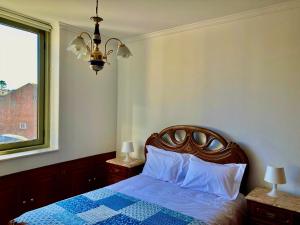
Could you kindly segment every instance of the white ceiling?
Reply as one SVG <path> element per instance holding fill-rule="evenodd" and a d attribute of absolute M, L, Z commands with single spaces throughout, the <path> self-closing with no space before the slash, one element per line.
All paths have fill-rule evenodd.
<path fill-rule="evenodd" d="M 267 6 L 289 0 L 99 0 L 99 15 L 105 19 L 101 24 L 101 28 L 103 33 L 111 35 L 116 35 L 120 37 L 127 37 L 151 32 L 208 19 L 220 17 L 248 10 Z M 93 23 L 89 18 L 95 15 L 95 4 L 96 0 L 0 0 L 0 6 L 38 18 L 45 20 L 55 20 L 85 28 L 93 28 Z"/>

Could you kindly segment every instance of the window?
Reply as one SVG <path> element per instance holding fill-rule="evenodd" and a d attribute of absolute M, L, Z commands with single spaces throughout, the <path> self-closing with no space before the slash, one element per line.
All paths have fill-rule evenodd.
<path fill-rule="evenodd" d="M 17 20 L 11 20 L 1 16 L 0 10 L 0 155 L 35 149 L 48 147 L 49 143 L 48 93 L 49 89 L 48 65 L 47 61 L 48 57 L 48 52 L 49 32 L 36 26 L 28 25 L 39 23 L 34 20 L 35 23 L 28 23 L 28 17 L 26 17 L 26 24 L 20 22 L 20 15 Z"/>
<path fill-rule="evenodd" d="M 23 129 L 23 130 L 27 129 L 27 123 L 23 122 L 22 121 L 19 125 L 19 129 Z"/>

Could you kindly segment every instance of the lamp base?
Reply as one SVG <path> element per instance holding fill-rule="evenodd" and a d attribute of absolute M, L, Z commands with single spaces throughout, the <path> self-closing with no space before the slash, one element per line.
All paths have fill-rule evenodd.
<path fill-rule="evenodd" d="M 124 159 L 123 158 L 123 162 L 127 163 L 131 162 L 131 157 L 130 159 L 129 153 L 126 153 L 126 155 Z"/>
<path fill-rule="evenodd" d="M 266 194 L 268 195 L 268 196 L 276 198 L 277 196 L 278 198 L 277 184 L 273 184 L 272 190 Z"/>

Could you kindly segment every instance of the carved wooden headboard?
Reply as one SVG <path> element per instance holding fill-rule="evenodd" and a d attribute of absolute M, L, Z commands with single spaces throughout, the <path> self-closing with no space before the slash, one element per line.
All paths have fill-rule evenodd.
<path fill-rule="evenodd" d="M 146 146 L 150 145 L 170 151 L 181 153 L 187 153 L 192 154 L 206 161 L 223 164 L 228 163 L 241 163 L 248 164 L 243 178 L 241 187 L 240 191 L 245 194 L 246 192 L 246 186 L 248 170 L 249 166 L 249 162 L 247 157 L 243 150 L 236 144 L 228 141 L 223 137 L 219 134 L 209 129 L 201 127 L 185 125 L 176 125 L 178 126 L 173 126 L 163 129 L 161 132 L 152 134 L 147 140 L 145 144 L 145 155 L 147 152 Z"/>

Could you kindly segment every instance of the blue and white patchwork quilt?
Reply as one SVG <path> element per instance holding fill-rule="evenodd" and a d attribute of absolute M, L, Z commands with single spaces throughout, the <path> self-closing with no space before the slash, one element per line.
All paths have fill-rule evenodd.
<path fill-rule="evenodd" d="M 205 223 L 183 214 L 166 208 L 119 193 L 106 188 L 96 190 L 64 200 L 55 203 L 26 213 L 15 219 L 15 222 L 24 222 L 29 225 L 161 225 L 206 225 Z"/>

